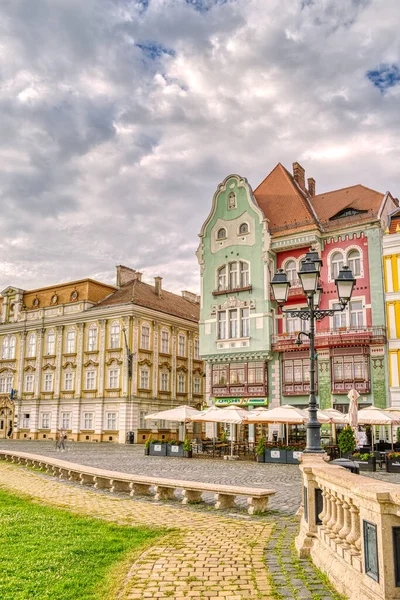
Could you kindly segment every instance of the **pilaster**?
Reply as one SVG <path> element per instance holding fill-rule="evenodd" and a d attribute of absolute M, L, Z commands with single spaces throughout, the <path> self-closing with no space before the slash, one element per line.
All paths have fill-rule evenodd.
<path fill-rule="evenodd" d="M 44 336 L 45 330 L 43 329 L 36 330 L 37 338 L 37 348 L 35 380 L 35 398 L 39 398 L 41 391 L 42 367 L 43 346 L 44 342 Z"/>
<path fill-rule="evenodd" d="M 177 331 L 178 331 L 176 327 L 172 327 L 172 361 L 171 384 L 171 394 L 173 399 L 176 399 L 176 392 L 177 380 L 176 382 L 177 374 Z"/>
<path fill-rule="evenodd" d="M 159 323 L 153 320 L 153 380 L 152 387 L 153 393 L 153 397 L 157 398 L 158 394 L 159 384 L 159 375 L 158 371 L 159 359 Z"/>
<path fill-rule="evenodd" d="M 83 347 L 84 327 L 84 323 L 77 323 L 78 331 L 77 357 L 77 359 L 75 390 L 76 395 L 77 399 L 81 397 L 82 381 L 83 357 Z"/>
<path fill-rule="evenodd" d="M 188 389 L 187 387 L 188 393 L 188 403 L 191 404 L 193 400 L 193 332 L 188 331 L 188 379 L 187 383 Z"/>
<path fill-rule="evenodd" d="M 61 325 L 56 327 L 57 333 L 56 360 L 56 365 L 54 391 L 54 398 L 60 398 L 61 380 L 62 347 L 63 341 L 63 332 L 65 326 Z"/>
<path fill-rule="evenodd" d="M 20 332 L 20 347 L 18 367 L 17 382 L 17 387 L 18 395 L 20 398 L 23 391 L 24 379 L 24 363 L 26 343 L 27 335 L 27 331 Z"/>
<path fill-rule="evenodd" d="M 100 343 L 99 361 L 98 384 L 97 383 L 98 394 L 97 395 L 102 398 L 104 395 L 104 385 L 105 363 L 106 335 L 106 326 L 107 322 L 106 319 L 99 320 L 100 330 L 100 337 L 99 335 Z"/>

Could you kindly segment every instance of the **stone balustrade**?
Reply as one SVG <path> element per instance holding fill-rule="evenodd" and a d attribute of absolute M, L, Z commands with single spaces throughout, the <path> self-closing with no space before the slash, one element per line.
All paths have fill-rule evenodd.
<path fill-rule="evenodd" d="M 310 556 L 317 567 L 327 574 L 332 583 L 339 592 L 344 594 L 351 600 L 395 600 L 400 598 L 400 486 L 353 474 L 339 466 L 327 464 L 321 455 L 304 455 L 300 468 L 303 475 L 303 505 L 300 532 L 296 540 L 296 546 L 300 556 Z"/>
<path fill-rule="evenodd" d="M 177 500 L 175 493 L 178 489 L 183 491 L 183 498 L 180 502 L 184 505 L 194 503 L 203 502 L 203 493 L 213 494 L 215 499 L 214 509 L 238 508 L 234 501 L 238 497 L 246 497 L 248 514 L 260 514 L 266 511 L 269 497 L 277 492 L 272 489 L 250 488 L 246 487 L 221 485 L 192 481 L 187 481 L 129 474 L 105 470 L 42 456 L 21 452 L 0 451 L 0 460 L 5 460 L 17 464 L 38 468 L 50 475 L 66 481 L 76 482 L 82 485 L 90 485 L 97 489 L 107 490 L 111 492 L 127 493 L 131 496 L 147 496 L 156 501 L 166 501 Z"/>

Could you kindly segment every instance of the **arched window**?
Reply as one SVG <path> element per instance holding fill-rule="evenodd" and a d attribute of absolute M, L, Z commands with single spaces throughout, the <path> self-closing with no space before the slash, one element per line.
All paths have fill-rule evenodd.
<path fill-rule="evenodd" d="M 110 331 L 110 348 L 119 348 L 120 346 L 120 325 L 118 321 L 114 321 L 111 326 Z"/>
<path fill-rule="evenodd" d="M 226 265 L 225 265 L 218 269 L 218 290 L 221 291 L 227 289 L 227 270 Z"/>
<path fill-rule="evenodd" d="M 285 271 L 287 276 L 288 281 L 292 284 L 293 283 L 297 280 L 297 268 L 296 261 L 292 260 L 290 260 L 286 263 L 285 267 Z"/>
<path fill-rule="evenodd" d="M 141 330 L 141 348 L 147 350 L 151 349 L 150 348 L 150 329 L 148 325 L 142 325 Z"/>
<path fill-rule="evenodd" d="M 3 338 L 2 345 L 2 359 L 8 359 L 9 357 L 9 340 L 8 336 L 7 336 Z"/>
<path fill-rule="evenodd" d="M 47 333 L 46 342 L 46 354 L 49 355 L 54 355 L 55 353 L 55 343 L 56 339 L 55 332 L 52 330 Z"/>
<path fill-rule="evenodd" d="M 250 278 L 249 263 L 245 261 L 234 261 L 226 265 L 224 265 L 217 270 L 217 287 L 218 291 L 231 290 L 250 286 Z"/>
<path fill-rule="evenodd" d="M 66 353 L 75 353 L 76 337 L 75 329 L 74 328 L 70 328 L 67 332 L 66 341 Z"/>
<path fill-rule="evenodd" d="M 361 263 L 360 252 L 355 249 L 350 251 L 347 257 L 347 262 L 353 274 L 353 276 L 360 276 L 361 272 Z"/>
<path fill-rule="evenodd" d="M 242 223 L 239 227 L 239 235 L 246 234 L 249 232 L 249 228 L 247 223 Z"/>
<path fill-rule="evenodd" d="M 224 228 L 220 228 L 217 232 L 217 239 L 220 240 L 225 239 L 227 236 L 226 229 Z"/>
<path fill-rule="evenodd" d="M 27 346 L 27 356 L 30 357 L 35 357 L 36 353 L 36 337 L 35 333 L 31 333 L 28 337 Z"/>
<path fill-rule="evenodd" d="M 16 337 L 14 336 L 10 336 L 9 339 L 9 357 L 10 359 L 14 359 L 15 358 L 16 344 Z"/>
<path fill-rule="evenodd" d="M 98 329 L 96 325 L 92 323 L 89 327 L 88 331 L 87 342 L 87 350 L 90 351 L 96 351 L 97 349 L 97 343 Z"/>
<path fill-rule="evenodd" d="M 16 344 L 16 340 L 15 336 L 7 336 L 3 338 L 2 347 L 2 359 L 14 359 L 15 357 Z"/>
<path fill-rule="evenodd" d="M 342 253 L 338 252 L 335 252 L 331 257 L 331 278 L 332 280 L 337 278 L 339 274 L 339 271 L 342 269 L 344 262 Z"/>

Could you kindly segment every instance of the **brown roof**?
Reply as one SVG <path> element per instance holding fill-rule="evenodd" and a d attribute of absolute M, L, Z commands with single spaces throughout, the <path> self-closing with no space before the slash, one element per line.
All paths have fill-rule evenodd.
<path fill-rule="evenodd" d="M 193 321 L 198 323 L 200 316 L 200 304 L 188 300 L 178 295 L 162 289 L 160 298 L 155 292 L 155 286 L 136 280 L 122 285 L 119 289 L 107 298 L 99 302 L 96 307 L 110 306 L 132 302 L 132 304 L 140 306 Z"/>
<path fill-rule="evenodd" d="M 367 211 L 347 218 L 356 223 L 367 221 L 372 219 L 376 219 L 384 197 L 384 194 L 359 184 L 349 187 L 317 195 L 311 198 L 311 202 L 324 228 L 336 228 L 339 223 L 330 219 L 346 209 L 353 209 L 363 211 Z M 340 224 L 342 224 L 347 217 L 340 218 Z"/>
<path fill-rule="evenodd" d="M 294 180 L 293 176 L 285 169 L 281 163 L 279 163 L 256 189 L 254 195 L 262 211 L 269 221 L 269 228 L 272 233 L 280 231 L 283 234 L 294 229 L 298 230 L 299 226 L 305 229 L 312 227 L 317 227 L 318 225 L 308 198 L 302 193 Z"/>
<path fill-rule="evenodd" d="M 385 233 L 395 234 L 400 232 L 400 211 L 398 208 L 397 210 L 390 214 L 389 217 L 389 224 L 388 229 Z"/>

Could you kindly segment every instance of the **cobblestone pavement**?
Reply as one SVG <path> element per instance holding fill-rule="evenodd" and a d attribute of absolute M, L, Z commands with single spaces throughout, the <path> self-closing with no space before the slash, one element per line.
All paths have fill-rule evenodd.
<path fill-rule="evenodd" d="M 0 449 L 12 449 L 52 457 L 61 458 L 70 462 L 127 473 L 148 475 L 194 481 L 276 489 L 277 494 L 269 499 L 269 508 L 295 515 L 301 503 L 301 475 L 296 465 L 277 465 L 243 461 L 233 462 L 210 458 L 204 459 L 200 458 L 186 459 L 144 456 L 144 445 L 136 445 L 69 443 L 65 454 L 57 453 L 53 442 L 31 441 L 18 441 L 0 440 Z"/>

